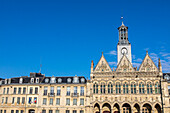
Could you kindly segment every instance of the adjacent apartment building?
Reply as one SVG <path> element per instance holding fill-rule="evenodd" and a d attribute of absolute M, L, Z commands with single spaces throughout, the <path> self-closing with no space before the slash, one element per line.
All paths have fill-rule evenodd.
<path fill-rule="evenodd" d="M 147 51 L 146 55 L 141 64 L 140 67 L 133 67 L 132 64 L 131 45 L 128 38 L 128 27 L 123 24 L 123 21 L 122 24 L 118 29 L 119 35 L 119 41 L 117 45 L 117 69 L 111 69 L 108 63 L 105 58 L 103 52 L 100 59 L 95 67 L 93 61 L 91 63 L 91 69 L 90 80 L 88 80 L 82 76 L 75 76 L 61 77 L 55 76 L 47 77 L 43 74 L 39 73 L 30 73 L 30 76 L 23 76 L 15 78 L 4 79 L 0 79 L 0 113 L 170 113 L 170 73 L 163 73 L 162 70 L 161 60 L 159 58 L 158 66 L 153 62 Z"/>

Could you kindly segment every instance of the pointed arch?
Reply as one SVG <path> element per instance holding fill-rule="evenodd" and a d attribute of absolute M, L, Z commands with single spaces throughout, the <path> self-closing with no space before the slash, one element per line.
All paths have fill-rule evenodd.
<path fill-rule="evenodd" d="M 120 113 L 120 107 L 118 103 L 115 103 L 113 107 L 113 113 Z"/>
<path fill-rule="evenodd" d="M 151 113 L 152 109 L 152 106 L 150 104 L 146 103 L 142 106 L 142 112 L 147 113 Z"/>
<path fill-rule="evenodd" d="M 95 103 L 94 106 L 94 113 L 100 113 L 100 105 L 97 103 Z"/>
<path fill-rule="evenodd" d="M 131 113 L 131 108 L 130 104 L 126 103 L 125 102 L 122 106 L 123 109 L 123 113 Z"/>
<path fill-rule="evenodd" d="M 104 103 L 102 106 L 102 113 L 110 113 L 111 111 L 111 105 L 108 103 Z"/>
<path fill-rule="evenodd" d="M 133 110 L 134 108 L 134 113 L 140 113 L 140 107 L 138 103 L 136 103 L 135 105 L 134 103 Z"/>
<path fill-rule="evenodd" d="M 157 104 L 153 107 L 155 108 L 155 112 L 153 113 L 161 113 L 161 106 L 158 104 Z"/>

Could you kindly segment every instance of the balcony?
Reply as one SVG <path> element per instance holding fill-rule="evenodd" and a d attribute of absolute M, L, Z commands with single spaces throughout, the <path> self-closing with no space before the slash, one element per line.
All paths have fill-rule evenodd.
<path fill-rule="evenodd" d="M 48 93 L 48 97 L 55 97 L 55 93 Z"/>
<path fill-rule="evenodd" d="M 79 97 L 79 93 L 73 93 L 72 92 L 71 97 Z"/>

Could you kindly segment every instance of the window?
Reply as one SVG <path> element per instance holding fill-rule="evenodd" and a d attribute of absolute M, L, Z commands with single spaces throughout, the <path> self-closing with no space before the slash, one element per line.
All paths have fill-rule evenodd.
<path fill-rule="evenodd" d="M 101 94 L 105 94 L 105 83 L 101 83 L 101 89 L 100 87 L 101 93 Z"/>
<path fill-rule="evenodd" d="M 66 95 L 69 96 L 70 96 L 70 86 L 67 87 L 67 91 Z"/>
<path fill-rule="evenodd" d="M 77 99 L 73 99 L 73 105 L 77 105 Z"/>
<path fill-rule="evenodd" d="M 28 103 L 31 104 L 32 102 L 32 97 L 29 97 L 29 99 Z"/>
<path fill-rule="evenodd" d="M 70 113 L 70 111 L 68 110 L 66 110 L 66 113 Z"/>
<path fill-rule="evenodd" d="M 39 78 L 36 78 L 36 83 L 39 83 Z"/>
<path fill-rule="evenodd" d="M 53 96 L 54 96 L 54 87 L 50 87 L 50 95 Z"/>
<path fill-rule="evenodd" d="M 160 94 L 160 86 L 158 82 L 156 82 L 155 87 L 155 92 L 156 94 Z"/>
<path fill-rule="evenodd" d="M 14 110 L 11 110 L 11 113 L 14 113 Z"/>
<path fill-rule="evenodd" d="M 80 98 L 80 105 L 84 105 L 84 98 Z"/>
<path fill-rule="evenodd" d="M 59 110 L 56 110 L 56 113 L 59 113 Z"/>
<path fill-rule="evenodd" d="M 9 94 L 9 88 L 7 88 L 7 94 Z"/>
<path fill-rule="evenodd" d="M 19 113 L 19 110 L 16 110 L 16 113 Z"/>
<path fill-rule="evenodd" d="M 61 89 L 61 87 L 59 85 L 57 88 L 57 95 L 60 95 Z"/>
<path fill-rule="evenodd" d="M 16 94 L 17 88 L 15 86 L 13 93 L 14 94 Z"/>
<path fill-rule="evenodd" d="M 79 83 L 79 80 L 77 76 L 76 75 L 73 79 L 73 83 Z"/>
<path fill-rule="evenodd" d="M 81 78 L 81 83 L 84 83 L 85 81 L 85 79 L 83 78 Z"/>
<path fill-rule="evenodd" d="M 143 107 L 142 109 L 142 113 L 150 113 L 148 108 L 147 107 Z"/>
<path fill-rule="evenodd" d="M 47 98 L 43 98 L 43 105 L 46 105 L 47 101 Z"/>
<path fill-rule="evenodd" d="M 18 94 L 21 94 L 21 87 L 19 87 L 18 92 Z"/>
<path fill-rule="evenodd" d="M 33 93 L 33 89 L 34 88 L 30 87 L 30 91 L 29 94 L 32 94 Z"/>
<path fill-rule="evenodd" d="M 23 90 L 23 94 L 26 94 L 26 88 L 24 86 Z"/>
<path fill-rule="evenodd" d="M 0 113 L 3 113 L 3 110 L 0 110 Z"/>
<path fill-rule="evenodd" d="M 67 81 L 69 83 L 71 83 L 71 78 L 68 78 Z"/>
<path fill-rule="evenodd" d="M 42 113 L 46 113 L 46 110 L 42 110 Z"/>
<path fill-rule="evenodd" d="M 131 85 L 131 94 L 136 94 L 136 85 L 137 84 L 133 83 Z"/>
<path fill-rule="evenodd" d="M 70 105 L 70 98 L 66 98 L 66 105 Z"/>
<path fill-rule="evenodd" d="M 16 103 L 15 102 L 15 97 L 13 97 L 12 100 L 12 104 Z"/>
<path fill-rule="evenodd" d="M 144 84 L 141 82 L 139 85 L 139 92 L 140 94 L 144 94 L 145 93 L 144 88 Z"/>
<path fill-rule="evenodd" d="M 34 104 L 37 104 L 37 97 L 34 97 Z"/>
<path fill-rule="evenodd" d="M 77 93 L 77 86 L 75 86 L 74 89 L 74 94 L 76 97 Z"/>
<path fill-rule="evenodd" d="M 24 113 L 24 109 L 23 111 L 22 109 L 20 113 Z"/>
<path fill-rule="evenodd" d="M 53 113 L 53 110 L 49 110 L 49 113 Z"/>
<path fill-rule="evenodd" d="M 51 78 L 50 83 L 56 83 L 56 78 L 52 77 L 54 78 Z"/>
<path fill-rule="evenodd" d="M 5 94 L 6 87 L 5 89 L 4 87 L 3 94 Z"/>
<path fill-rule="evenodd" d="M 8 103 L 8 97 L 6 97 L 5 105 L 6 104 Z"/>
<path fill-rule="evenodd" d="M 53 105 L 53 98 L 50 98 L 50 102 L 49 105 Z"/>
<path fill-rule="evenodd" d="M 2 105 L 4 102 L 4 97 L 2 97 Z"/>
<path fill-rule="evenodd" d="M 128 84 L 125 82 L 123 86 L 123 92 L 124 94 L 128 94 Z"/>
<path fill-rule="evenodd" d="M 147 94 L 152 94 L 152 85 L 149 81 L 149 83 L 147 83 Z"/>
<path fill-rule="evenodd" d="M 82 110 L 80 110 L 80 113 L 84 113 L 84 111 Z"/>
<path fill-rule="evenodd" d="M 56 98 L 56 105 L 60 105 L 60 98 Z"/>
<path fill-rule="evenodd" d="M 20 78 L 20 79 L 19 83 L 22 84 L 23 80 L 23 78 Z"/>
<path fill-rule="evenodd" d="M 73 110 L 73 113 L 77 113 L 77 110 Z"/>
<path fill-rule="evenodd" d="M 34 83 L 34 78 L 31 78 L 31 83 Z"/>
<path fill-rule="evenodd" d="M 58 80 L 58 83 L 61 83 L 62 81 L 62 79 L 60 77 Z"/>
<path fill-rule="evenodd" d="M 130 113 L 130 108 L 128 107 L 123 107 L 123 113 Z"/>
<path fill-rule="evenodd" d="M 44 87 L 44 95 L 47 95 L 48 87 Z"/>
<path fill-rule="evenodd" d="M 84 87 L 82 85 L 80 88 L 80 96 L 84 96 Z"/>
<path fill-rule="evenodd" d="M 98 84 L 96 82 L 93 86 L 93 92 L 94 94 L 98 94 Z"/>
<path fill-rule="evenodd" d="M 38 94 L 38 87 L 36 87 L 35 90 L 35 94 Z"/>
<path fill-rule="evenodd" d="M 109 94 L 113 93 L 113 86 L 111 82 L 108 84 L 108 92 Z"/>
<path fill-rule="evenodd" d="M 4 113 L 6 113 L 6 110 L 4 110 Z"/>
<path fill-rule="evenodd" d="M 20 97 L 17 97 L 17 104 L 20 104 Z"/>
<path fill-rule="evenodd" d="M 25 97 L 22 97 L 22 104 L 25 104 Z"/>

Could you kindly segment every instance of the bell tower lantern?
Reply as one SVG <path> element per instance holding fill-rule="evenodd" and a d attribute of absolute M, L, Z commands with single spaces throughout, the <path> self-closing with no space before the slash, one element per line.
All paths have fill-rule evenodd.
<path fill-rule="evenodd" d="M 119 40 L 117 46 L 117 63 L 119 63 L 124 54 L 125 55 L 126 55 L 129 61 L 132 63 L 131 52 L 131 45 L 128 39 L 128 27 L 124 25 L 123 21 L 122 20 L 122 24 L 119 28 L 118 26 L 119 38 Z"/>

